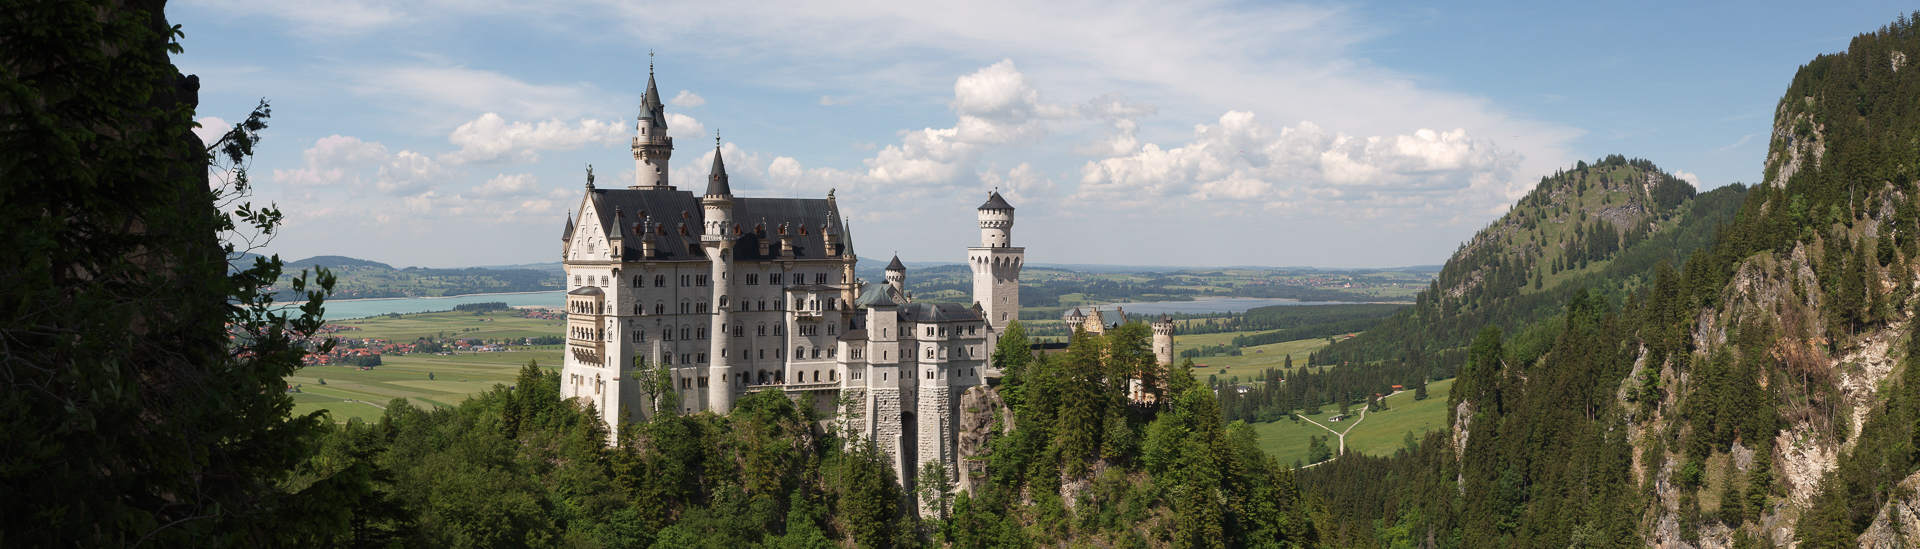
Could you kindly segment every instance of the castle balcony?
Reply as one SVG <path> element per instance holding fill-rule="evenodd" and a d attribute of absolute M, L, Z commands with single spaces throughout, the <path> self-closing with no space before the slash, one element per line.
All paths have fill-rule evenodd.
<path fill-rule="evenodd" d="M 821 382 L 793 383 L 773 383 L 747 386 L 747 392 L 759 392 L 769 390 L 779 390 L 787 392 L 810 392 L 815 391 L 838 390 L 842 385 L 840 381 L 825 381 Z"/>

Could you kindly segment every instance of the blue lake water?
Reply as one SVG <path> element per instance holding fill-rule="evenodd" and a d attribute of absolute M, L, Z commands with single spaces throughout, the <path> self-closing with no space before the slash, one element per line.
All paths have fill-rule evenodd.
<path fill-rule="evenodd" d="M 1206 313 L 1235 313 L 1244 312 L 1252 308 L 1272 306 L 1348 304 L 1345 302 L 1307 302 L 1289 299 L 1267 298 L 1207 298 L 1188 301 L 1143 302 L 1108 304 L 1100 305 L 1103 310 L 1111 310 L 1117 306 L 1130 315 L 1140 314 L 1185 313 L 1189 314 Z"/>
<path fill-rule="evenodd" d="M 564 305 L 564 291 L 501 294 L 480 294 L 433 298 L 414 298 L 339 300 L 325 302 L 324 308 L 327 320 L 341 320 L 397 313 L 404 314 L 450 310 L 461 304 L 488 302 L 503 302 L 511 306 L 524 306 L 535 305 L 559 307 Z"/>
<path fill-rule="evenodd" d="M 344 300 L 328 301 L 325 306 L 326 316 L 329 320 L 355 319 L 392 313 L 404 314 L 450 310 L 461 304 L 488 302 L 503 302 L 511 306 L 562 306 L 564 302 L 564 291 L 557 291 L 507 294 L 481 294 L 434 298 L 411 298 Z M 1252 308 L 1281 305 L 1318 305 L 1341 304 L 1345 302 L 1306 302 L 1288 299 L 1252 298 L 1208 298 L 1188 301 L 1139 302 L 1101 305 L 1102 309 L 1122 308 L 1129 314 L 1194 313 L 1233 313 L 1244 312 Z"/>

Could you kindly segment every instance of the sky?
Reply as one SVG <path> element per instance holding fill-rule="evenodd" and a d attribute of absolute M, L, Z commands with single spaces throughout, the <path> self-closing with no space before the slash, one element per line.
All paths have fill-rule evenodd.
<path fill-rule="evenodd" d="M 899 2 L 417 1 L 175 0 L 168 15 L 185 33 L 176 65 L 201 78 L 201 133 L 216 137 L 266 99 L 274 113 L 250 168 L 254 202 L 277 204 L 286 221 L 261 251 L 289 258 L 341 254 L 401 266 L 458 267 L 559 261 L 561 229 L 582 201 L 587 164 L 601 187 L 623 187 L 635 177 L 630 145 L 651 62 L 676 144 L 670 177 L 682 190 L 702 191 L 717 139 L 736 196 L 838 198 L 857 254 L 867 261 L 961 262 L 979 239 L 974 209 L 996 188 L 1017 208 L 1012 244 L 1026 248 L 1029 262 L 1128 265 L 1382 267 L 1438 264 L 1548 174 L 1611 154 L 1646 159 L 1705 190 L 1736 182 L 1758 183 L 1775 106 L 1797 67 L 1913 9 L 1893 2 L 1624 2 L 1598 6 L 1559 2 Z"/>

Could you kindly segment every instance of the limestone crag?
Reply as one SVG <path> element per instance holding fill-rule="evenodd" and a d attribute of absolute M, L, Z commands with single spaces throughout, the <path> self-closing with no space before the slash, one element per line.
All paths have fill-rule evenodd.
<path fill-rule="evenodd" d="M 996 388 L 988 386 L 975 386 L 966 390 L 960 397 L 957 429 L 958 485 L 961 489 L 971 491 L 975 483 L 983 483 L 989 481 L 986 457 L 991 454 L 991 441 L 1001 433 L 1010 432 L 1014 427 L 1012 410 L 1004 403 Z"/>

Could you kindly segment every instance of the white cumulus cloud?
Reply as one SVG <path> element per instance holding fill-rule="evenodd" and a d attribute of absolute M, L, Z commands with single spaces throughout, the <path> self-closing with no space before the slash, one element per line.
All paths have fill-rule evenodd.
<path fill-rule="evenodd" d="M 533 194 L 539 191 L 538 180 L 533 174 L 523 173 L 521 174 L 500 174 L 473 190 L 473 194 L 483 197 L 506 196 L 516 196 Z"/>
<path fill-rule="evenodd" d="M 1499 148 L 1489 141 L 1470 137 L 1463 129 L 1441 132 L 1423 128 L 1406 135 L 1358 137 L 1327 131 L 1308 121 L 1276 131 L 1250 112 L 1229 111 L 1214 124 L 1196 126 L 1193 140 L 1172 149 L 1149 143 L 1134 153 L 1085 163 L 1076 198 L 1102 203 L 1145 206 L 1171 199 L 1249 203 L 1269 208 L 1295 206 L 1312 202 L 1363 202 L 1362 207 L 1412 207 L 1436 204 L 1461 204 L 1507 200 L 1512 191 L 1512 172 L 1521 160 L 1519 154 Z"/>
<path fill-rule="evenodd" d="M 574 123 L 553 119 L 533 124 L 525 122 L 508 122 L 496 113 L 489 112 L 454 129 L 448 137 L 449 142 L 461 148 L 444 157 L 450 163 L 538 162 L 538 152 L 544 150 L 572 150 L 591 144 L 613 145 L 627 140 L 627 129 L 619 123 L 587 119 Z"/>
<path fill-rule="evenodd" d="M 706 104 L 706 100 L 701 96 L 693 93 L 688 90 L 680 90 L 678 94 L 667 102 L 673 105 L 682 108 L 690 108 L 702 106 Z"/>
<path fill-rule="evenodd" d="M 296 186 L 325 186 L 345 181 L 352 182 L 358 170 L 379 165 L 386 161 L 389 155 L 386 147 L 377 142 L 364 142 L 356 137 L 335 135 L 316 140 L 314 145 L 303 152 L 304 161 L 301 167 L 292 169 L 274 169 L 273 180 L 278 183 Z"/>

